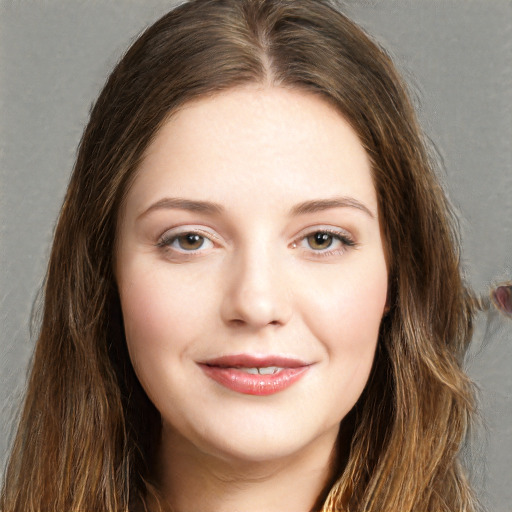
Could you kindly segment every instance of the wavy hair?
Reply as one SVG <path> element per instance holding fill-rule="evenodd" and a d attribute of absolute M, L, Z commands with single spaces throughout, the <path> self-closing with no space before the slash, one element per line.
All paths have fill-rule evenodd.
<path fill-rule="evenodd" d="M 373 512 L 474 511 L 479 508 L 458 459 L 475 411 L 473 387 L 463 370 L 463 359 L 471 337 L 473 312 L 471 297 L 461 278 L 456 222 L 441 187 L 405 86 L 387 54 L 329 0 L 190 0 L 171 11 L 146 30 L 129 49 L 109 77 L 93 109 L 79 147 L 77 159 L 57 225 L 44 288 L 44 309 L 24 406 L 5 477 L 0 506 L 2 512 L 58 512 L 166 510 L 166 506 L 152 482 L 152 461 L 159 440 L 160 416 L 139 385 L 128 356 L 113 268 L 118 213 L 145 151 L 164 122 L 185 102 L 251 83 L 303 90 L 324 98 L 349 121 L 370 157 L 389 269 L 389 311 L 382 321 L 373 369 L 363 395 L 341 424 L 335 475 L 318 498 L 319 511 Z"/>

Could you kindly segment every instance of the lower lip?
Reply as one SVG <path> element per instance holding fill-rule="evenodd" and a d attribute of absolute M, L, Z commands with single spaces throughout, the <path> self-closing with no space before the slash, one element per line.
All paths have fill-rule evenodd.
<path fill-rule="evenodd" d="M 277 373 L 268 375 L 250 374 L 239 369 L 216 366 L 210 366 L 200 363 L 200 367 L 207 376 L 216 382 L 233 391 L 244 394 L 262 396 L 271 395 L 287 389 L 304 376 L 310 366 L 305 366 L 294 368 L 285 368 Z"/>

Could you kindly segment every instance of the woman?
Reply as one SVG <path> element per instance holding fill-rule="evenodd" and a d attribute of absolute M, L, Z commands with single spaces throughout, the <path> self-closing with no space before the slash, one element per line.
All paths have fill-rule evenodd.
<path fill-rule="evenodd" d="M 390 59 L 356 26 L 324 0 L 197 0 L 185 3 L 154 24 L 135 42 L 105 84 L 85 131 L 56 232 L 46 281 L 44 314 L 23 414 L 9 465 L 0 509 L 10 510 L 345 510 L 349 511 L 476 510 L 477 506 L 457 457 L 474 412 L 472 386 L 460 366 L 471 335 L 472 307 L 460 275 L 457 243 L 447 202 L 434 176 L 410 102 Z"/>

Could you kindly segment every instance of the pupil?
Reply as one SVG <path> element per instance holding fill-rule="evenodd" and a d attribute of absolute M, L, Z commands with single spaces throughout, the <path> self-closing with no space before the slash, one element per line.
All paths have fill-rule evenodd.
<path fill-rule="evenodd" d="M 179 238 L 179 244 L 181 248 L 189 250 L 193 249 L 197 249 L 201 247 L 203 243 L 203 237 L 197 234 L 190 233 Z"/>
<path fill-rule="evenodd" d="M 313 235 L 309 237 L 309 242 L 311 247 L 315 249 L 324 249 L 330 246 L 332 242 L 332 235 L 326 233 L 318 232 Z"/>

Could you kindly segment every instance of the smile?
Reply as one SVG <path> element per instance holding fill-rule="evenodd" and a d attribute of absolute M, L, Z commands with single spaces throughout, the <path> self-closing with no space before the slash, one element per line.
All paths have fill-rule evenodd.
<path fill-rule="evenodd" d="M 237 355 L 233 356 L 226 356 L 204 362 L 199 364 L 205 375 L 224 387 L 239 393 L 251 395 L 264 396 L 277 393 L 289 387 L 299 380 L 309 369 L 310 365 L 298 360 L 280 357 L 261 357 L 245 355 Z"/>
<path fill-rule="evenodd" d="M 247 373 L 257 375 L 257 374 L 262 375 L 273 375 L 283 370 L 283 368 L 279 367 L 272 366 L 270 367 L 264 367 L 260 368 L 256 367 L 252 368 L 247 368 L 241 367 L 235 368 Z"/>

